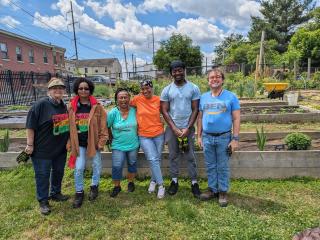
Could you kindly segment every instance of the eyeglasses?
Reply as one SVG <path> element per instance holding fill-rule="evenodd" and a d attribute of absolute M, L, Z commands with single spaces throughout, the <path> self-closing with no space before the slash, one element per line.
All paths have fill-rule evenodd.
<path fill-rule="evenodd" d="M 91 89 L 87 88 L 83 88 L 81 87 L 77 89 L 80 91 L 89 91 Z"/>
<path fill-rule="evenodd" d="M 214 76 L 210 76 L 209 79 L 222 79 L 222 76 L 221 75 L 218 75 Z"/>

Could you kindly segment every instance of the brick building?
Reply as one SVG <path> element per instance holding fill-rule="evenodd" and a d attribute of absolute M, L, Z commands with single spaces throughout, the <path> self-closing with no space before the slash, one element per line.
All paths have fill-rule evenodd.
<path fill-rule="evenodd" d="M 60 73 L 61 74 L 65 71 L 64 62 L 64 56 L 66 49 L 60 47 L 35 40 L 0 29 L 0 71 L 10 70 L 14 72 L 33 72 L 44 73 L 48 72 L 52 74 Z"/>

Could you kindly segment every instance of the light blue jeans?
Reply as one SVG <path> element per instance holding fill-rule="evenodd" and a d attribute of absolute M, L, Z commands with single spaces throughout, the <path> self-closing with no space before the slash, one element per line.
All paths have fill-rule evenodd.
<path fill-rule="evenodd" d="M 204 133 L 202 135 L 202 140 L 203 144 L 205 161 L 208 179 L 208 186 L 214 193 L 221 192 L 227 192 L 229 189 L 230 170 L 229 167 L 229 157 L 227 153 L 227 147 L 231 140 L 231 132 L 218 136 L 214 136 Z"/>
<path fill-rule="evenodd" d="M 75 186 L 76 192 L 80 192 L 83 191 L 84 187 L 84 179 L 83 175 L 87 158 L 86 155 L 86 148 L 84 147 L 79 146 L 79 150 L 80 152 L 78 157 L 77 158 L 74 173 L 75 182 Z M 91 186 L 95 185 L 97 186 L 99 185 L 101 170 L 102 165 L 101 164 L 101 155 L 100 151 L 96 150 L 96 154 L 92 159 L 92 167 L 93 171 L 92 180 Z"/>
<path fill-rule="evenodd" d="M 113 149 L 112 152 L 112 179 L 115 180 L 122 180 L 123 175 L 122 174 L 123 168 L 125 161 L 127 161 L 128 171 L 130 173 L 136 173 L 137 171 L 137 155 L 138 149 L 136 149 L 129 151 L 124 151 Z"/>
<path fill-rule="evenodd" d="M 155 181 L 158 185 L 162 185 L 163 183 L 163 179 L 161 171 L 161 158 L 164 142 L 164 134 L 160 135 L 155 137 L 147 137 L 139 136 L 140 145 L 145 154 L 146 157 L 150 164 L 151 172 L 152 172 L 151 181 Z"/>

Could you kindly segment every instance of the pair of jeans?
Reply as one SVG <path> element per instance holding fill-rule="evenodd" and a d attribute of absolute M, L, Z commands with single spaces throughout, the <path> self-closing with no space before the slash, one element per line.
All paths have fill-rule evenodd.
<path fill-rule="evenodd" d="M 84 175 L 85 164 L 87 159 L 86 154 L 87 149 L 84 147 L 79 146 L 79 155 L 76 160 L 75 169 L 74 171 L 75 187 L 76 192 L 80 192 L 83 191 L 84 187 L 84 180 L 83 173 Z M 96 150 L 96 154 L 92 159 L 92 171 L 93 169 L 92 181 L 91 185 L 94 186 L 98 186 L 99 184 L 101 172 L 101 166 L 102 168 L 101 161 L 101 155 L 100 151 Z"/>
<path fill-rule="evenodd" d="M 126 160 L 127 162 L 128 168 L 128 172 L 131 173 L 136 173 L 137 171 L 137 155 L 138 149 L 136 149 L 129 151 L 124 151 L 113 149 L 112 152 L 112 179 L 115 180 L 122 180 L 122 174 L 124 163 Z"/>
<path fill-rule="evenodd" d="M 206 167 L 208 179 L 208 186 L 214 193 L 221 192 L 227 192 L 229 189 L 230 172 L 229 163 L 229 157 L 227 153 L 227 147 L 231 140 L 231 133 L 229 132 L 219 136 L 214 136 L 204 133 L 202 134 L 202 138 L 204 153 Z"/>
<path fill-rule="evenodd" d="M 140 145 L 145 154 L 146 157 L 150 164 L 151 173 L 151 181 L 155 181 L 158 185 L 162 185 L 163 183 L 163 179 L 161 169 L 161 159 L 164 142 L 164 134 L 154 137 L 147 137 L 139 136 Z"/>
<path fill-rule="evenodd" d="M 37 199 L 39 202 L 48 200 L 49 196 L 52 196 L 56 194 L 61 193 L 61 185 L 64 174 L 64 170 L 66 161 L 66 153 L 64 153 L 52 159 L 44 159 L 40 158 L 32 157 L 32 161 L 35 174 L 36 189 Z M 49 192 L 49 186 L 50 188 L 50 195 Z"/>
<path fill-rule="evenodd" d="M 165 137 L 166 141 L 167 139 L 169 152 L 170 170 L 170 174 L 172 178 L 177 178 L 179 174 L 179 168 L 180 162 L 179 164 L 180 157 L 181 157 L 188 162 L 188 172 L 191 179 L 192 180 L 197 180 L 197 171 L 196 158 L 194 152 L 194 135 L 195 131 L 194 127 L 191 128 L 187 137 L 188 141 L 189 151 L 185 153 L 181 153 L 180 148 L 179 150 L 179 145 L 177 136 L 175 135 L 170 127 L 166 127 Z"/>

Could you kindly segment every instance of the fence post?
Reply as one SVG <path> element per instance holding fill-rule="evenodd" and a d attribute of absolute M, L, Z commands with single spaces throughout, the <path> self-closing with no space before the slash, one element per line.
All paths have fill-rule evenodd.
<path fill-rule="evenodd" d="M 32 70 L 30 73 L 31 76 L 32 86 L 34 98 L 34 101 L 37 101 L 37 97 L 36 90 L 34 86 L 35 83 L 34 78 L 34 73 Z"/>
<path fill-rule="evenodd" d="M 12 98 L 13 105 L 17 104 L 16 103 L 14 91 L 13 82 L 12 72 L 13 71 L 9 70 L 7 72 L 7 79 L 10 85 L 11 94 Z"/>
<path fill-rule="evenodd" d="M 307 76 L 307 80 L 310 80 L 311 76 L 310 78 L 311 74 L 311 58 L 308 58 L 308 63 Z"/>

